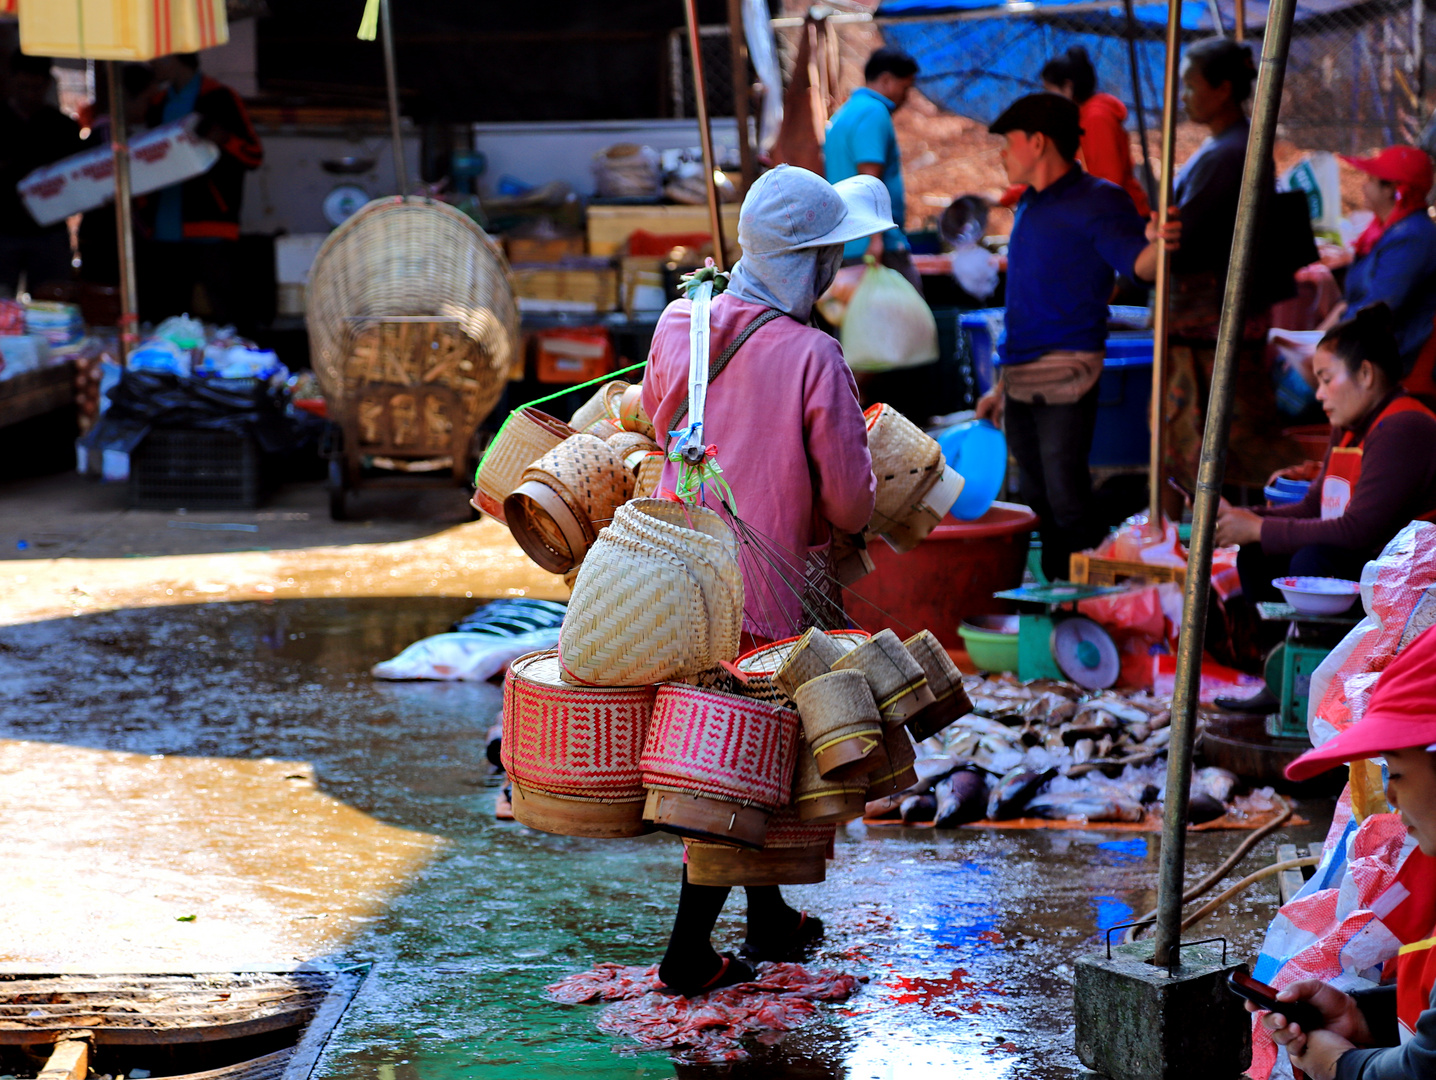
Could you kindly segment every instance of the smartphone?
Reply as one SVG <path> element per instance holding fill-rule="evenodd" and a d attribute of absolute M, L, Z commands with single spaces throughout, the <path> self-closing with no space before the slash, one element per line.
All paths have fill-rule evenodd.
<path fill-rule="evenodd" d="M 1184 496 L 1188 502 L 1194 505 L 1195 501 L 1194 493 L 1187 487 L 1173 477 L 1169 476 L 1166 479 L 1166 483 L 1173 489 Z"/>
<path fill-rule="evenodd" d="M 1322 1028 L 1324 1023 L 1319 1010 L 1308 1002 L 1281 1002 L 1276 999 L 1277 989 L 1251 978 L 1245 967 L 1232 970 L 1228 978 L 1228 987 L 1235 994 L 1265 1009 L 1285 1016 L 1289 1023 L 1298 1025 L 1304 1033 Z"/>

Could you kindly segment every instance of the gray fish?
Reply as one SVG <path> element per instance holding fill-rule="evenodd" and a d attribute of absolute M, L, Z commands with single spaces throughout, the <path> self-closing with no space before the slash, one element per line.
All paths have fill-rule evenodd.
<path fill-rule="evenodd" d="M 1118 797 L 1104 794 L 1069 793 L 1039 795 L 1028 802 L 1027 813 L 1033 816 L 1054 820 L 1139 822 L 1145 817 L 1145 811 L 1141 804 Z"/>
<path fill-rule="evenodd" d="M 1228 770 L 1217 767 L 1205 767 L 1196 771 L 1193 776 L 1192 789 L 1193 793 L 1204 791 L 1223 804 L 1230 802 L 1234 791 L 1240 782 L 1237 776 Z"/>
<path fill-rule="evenodd" d="M 1188 805 L 1188 820 L 1190 824 L 1201 824 L 1223 816 L 1226 811 L 1225 805 L 1206 792 L 1200 792 L 1190 797 Z"/>
<path fill-rule="evenodd" d="M 987 797 L 987 776 L 976 769 L 958 769 L 939 783 L 935 789 L 937 804 L 935 823 L 938 828 L 951 828 L 974 821 L 981 820 L 986 811 Z"/>
<path fill-rule="evenodd" d="M 908 824 L 931 821 L 936 815 L 938 803 L 936 796 L 930 793 L 905 796 L 901 804 L 901 817 L 904 824 Z"/>
<path fill-rule="evenodd" d="M 1058 773 L 1055 767 L 1040 771 L 1019 767 L 1002 778 L 992 790 L 988 798 L 987 817 L 991 820 L 1005 820 L 1020 816 L 1029 800 Z"/>
<path fill-rule="evenodd" d="M 1091 760 L 1095 753 L 1095 742 L 1090 738 L 1083 738 L 1077 740 L 1072 747 L 1072 759 L 1075 764 L 1083 764 Z"/>

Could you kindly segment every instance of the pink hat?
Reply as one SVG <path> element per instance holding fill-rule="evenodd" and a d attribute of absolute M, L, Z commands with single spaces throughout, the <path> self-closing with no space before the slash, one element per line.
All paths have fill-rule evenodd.
<path fill-rule="evenodd" d="M 1285 769 L 1286 776 L 1293 781 L 1305 780 L 1341 763 L 1379 756 L 1385 752 L 1418 747 L 1432 749 L 1436 742 L 1436 627 L 1425 631 L 1407 646 L 1382 674 L 1363 717 L 1350 727 L 1322 745 L 1300 756 Z"/>
<path fill-rule="evenodd" d="M 1380 180 L 1409 186 L 1417 190 L 1424 200 L 1433 183 L 1433 164 L 1429 155 L 1419 148 L 1402 145 L 1393 145 L 1368 158 L 1337 155 L 1347 164 Z"/>

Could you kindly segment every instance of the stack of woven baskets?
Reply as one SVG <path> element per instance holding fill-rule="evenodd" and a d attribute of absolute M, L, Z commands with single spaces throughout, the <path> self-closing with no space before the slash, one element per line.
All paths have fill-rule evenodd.
<path fill-rule="evenodd" d="M 615 509 L 639 492 L 647 494 L 656 488 L 663 463 L 662 453 L 653 441 L 653 428 L 638 402 L 642 387 L 617 380 L 604 385 L 566 424 L 532 407 L 516 410 L 502 427 L 478 469 L 473 506 L 506 523 L 525 553 L 543 568 L 557 574 L 569 574 L 582 563 L 598 534 L 613 518 Z"/>
<path fill-rule="evenodd" d="M 898 553 L 913 550 L 948 513 L 962 491 L 964 479 L 947 463 L 937 442 L 891 406 L 877 403 L 866 410 L 868 441 L 877 485 L 876 506 L 866 535 L 883 537 Z"/>

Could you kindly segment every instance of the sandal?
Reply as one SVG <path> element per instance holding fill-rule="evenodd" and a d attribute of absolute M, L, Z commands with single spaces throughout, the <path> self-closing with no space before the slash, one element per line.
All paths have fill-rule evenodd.
<path fill-rule="evenodd" d="M 812 946 L 822 939 L 824 932 L 824 925 L 820 919 L 801 912 L 796 926 L 781 942 L 755 943 L 750 939 L 745 940 L 738 953 L 751 964 L 769 961 L 792 962 L 805 958 Z"/>
<path fill-rule="evenodd" d="M 692 998 L 714 991 L 754 980 L 757 973 L 743 960 L 731 953 L 725 953 L 720 956 L 721 963 L 716 973 L 701 985 L 691 988 L 664 986 L 657 991 L 667 996 Z"/>

